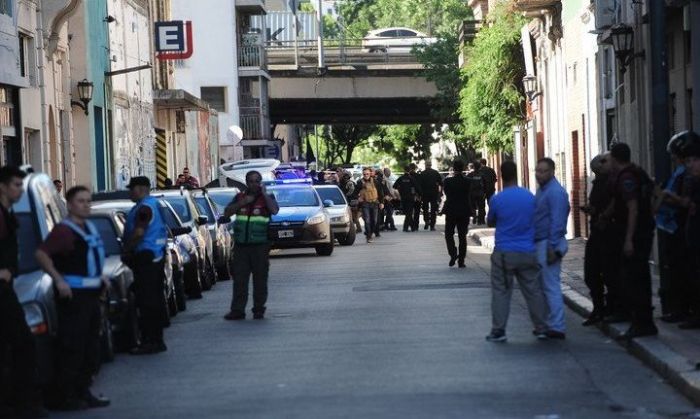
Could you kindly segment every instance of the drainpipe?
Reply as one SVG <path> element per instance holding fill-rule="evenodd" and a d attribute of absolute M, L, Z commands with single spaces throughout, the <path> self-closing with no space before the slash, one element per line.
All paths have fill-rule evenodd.
<path fill-rule="evenodd" d="M 44 172 L 48 172 L 48 158 L 46 158 L 46 148 L 49 143 L 49 129 L 48 118 L 49 106 L 46 100 L 45 67 L 45 50 L 44 37 L 45 33 L 42 12 L 40 9 L 36 9 L 37 29 L 37 34 L 36 38 L 38 54 L 37 55 L 37 84 L 40 92 L 41 110 L 41 140 L 40 155 L 42 164 L 42 168 L 34 168 Z"/>

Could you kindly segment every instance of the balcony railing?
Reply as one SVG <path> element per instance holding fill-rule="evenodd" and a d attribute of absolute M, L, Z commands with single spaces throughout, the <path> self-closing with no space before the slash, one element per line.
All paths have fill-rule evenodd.
<path fill-rule="evenodd" d="M 266 52 L 265 48 L 261 46 L 253 45 L 255 46 L 239 46 L 239 67 L 250 67 L 262 69 L 266 69 L 267 65 Z"/>
<path fill-rule="evenodd" d="M 253 113 L 254 109 L 247 109 L 241 108 L 240 125 L 243 132 L 243 139 L 250 140 L 268 139 L 270 138 L 268 118 L 261 113 L 262 109 L 257 107 L 257 113 Z M 250 112 L 252 113 L 245 113 Z"/>

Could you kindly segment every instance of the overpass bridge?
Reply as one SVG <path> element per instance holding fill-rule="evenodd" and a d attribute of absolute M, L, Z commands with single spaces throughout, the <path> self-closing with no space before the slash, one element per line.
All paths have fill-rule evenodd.
<path fill-rule="evenodd" d="M 431 113 L 430 100 L 438 93 L 434 83 L 427 81 L 424 76 L 424 67 L 407 48 L 370 52 L 358 45 L 328 44 L 325 40 L 321 61 L 316 42 L 305 42 L 296 48 L 288 42 L 271 42 L 266 47 L 268 72 L 271 76 L 269 97 L 271 122 L 278 124 L 331 124 L 344 123 L 399 124 L 436 122 Z"/>

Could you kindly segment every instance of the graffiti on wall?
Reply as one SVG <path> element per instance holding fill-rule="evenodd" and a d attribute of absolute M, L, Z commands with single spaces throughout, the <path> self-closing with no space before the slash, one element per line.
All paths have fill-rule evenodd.
<path fill-rule="evenodd" d="M 114 114 L 114 161 L 116 174 L 115 185 L 117 189 L 125 189 L 131 177 L 136 176 L 147 176 L 155 185 L 155 137 L 153 115 L 151 107 L 147 104 L 142 102 L 133 102 L 129 108 L 116 106 Z"/>

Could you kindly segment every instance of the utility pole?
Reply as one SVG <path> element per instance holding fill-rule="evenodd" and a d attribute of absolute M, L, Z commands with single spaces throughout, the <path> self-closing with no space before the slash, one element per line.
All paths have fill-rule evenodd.
<path fill-rule="evenodd" d="M 668 116 L 669 84 L 666 37 L 666 1 L 650 1 L 649 6 L 650 28 L 650 55 L 652 106 L 651 111 L 652 119 L 651 123 L 652 135 L 654 175 L 658 183 L 670 175 L 671 171 L 670 159 L 666 151 L 666 146 L 670 136 L 670 129 Z"/>
<path fill-rule="evenodd" d="M 318 59 L 318 69 L 320 70 L 325 69 L 324 49 L 323 44 L 323 9 L 322 0 L 317 0 L 317 15 L 318 35 L 317 39 Z"/>

